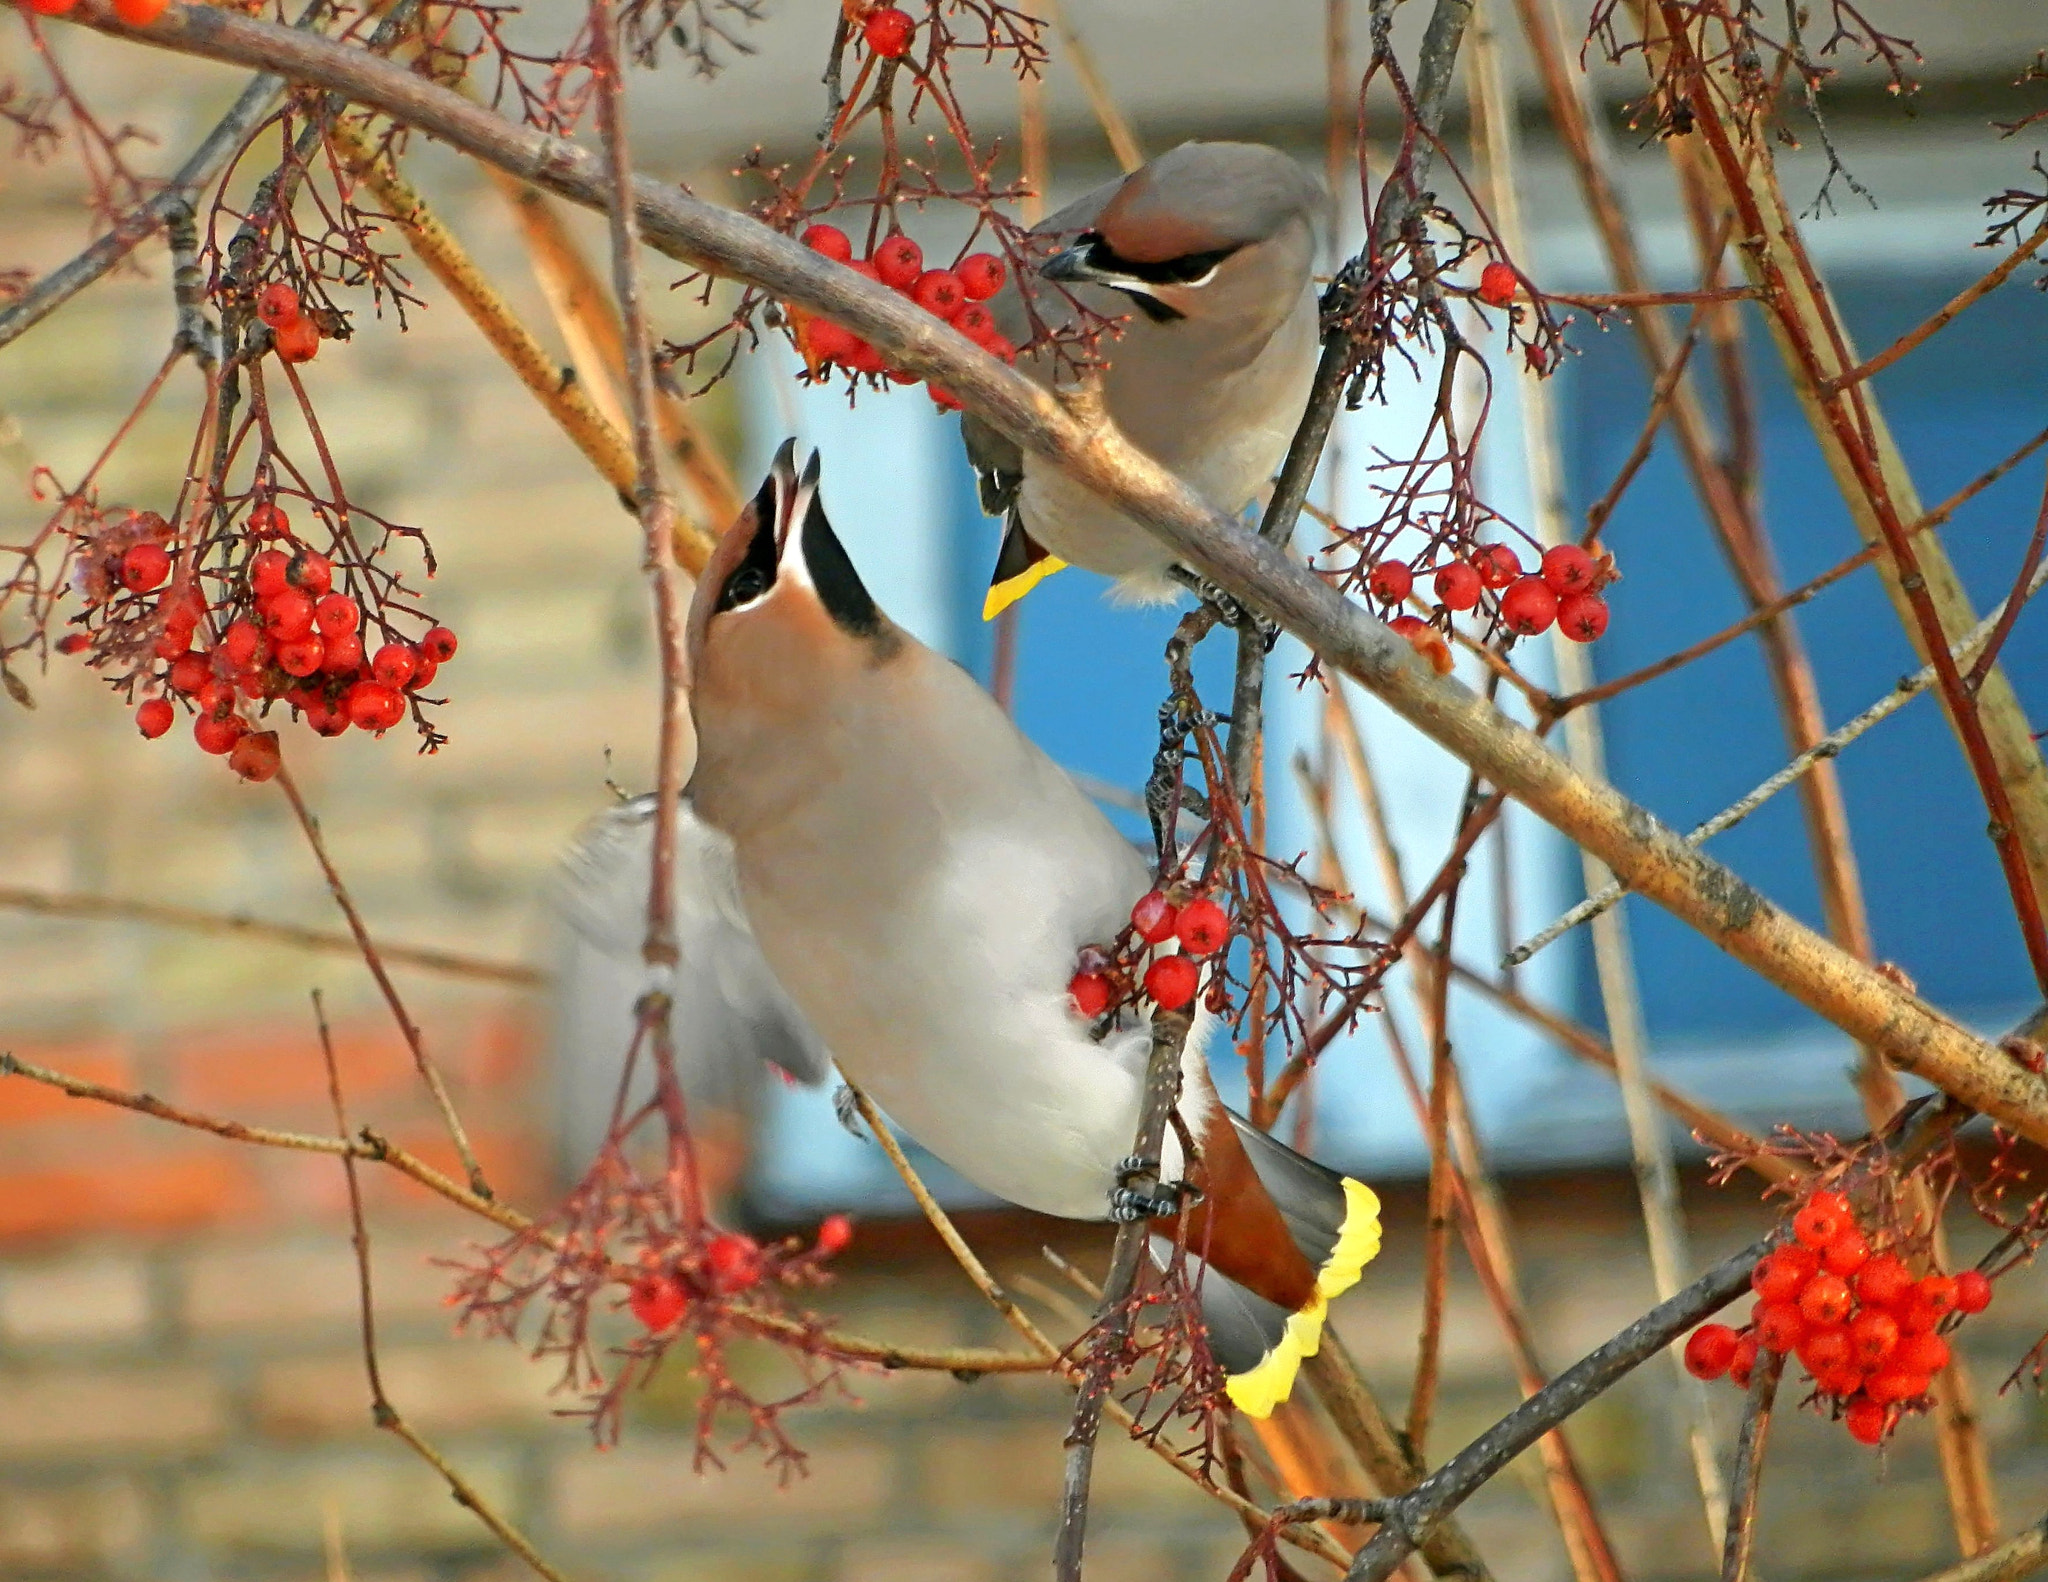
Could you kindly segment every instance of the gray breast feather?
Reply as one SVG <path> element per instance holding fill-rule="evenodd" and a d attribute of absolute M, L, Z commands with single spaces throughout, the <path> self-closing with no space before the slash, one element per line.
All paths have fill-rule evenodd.
<path fill-rule="evenodd" d="M 652 858 L 654 799 L 647 795 L 619 805 L 586 823 L 567 853 L 549 899 L 555 970 L 551 1036 L 560 1078 L 563 1128 L 571 1149 L 586 1158 L 602 1137 L 634 1028 L 634 1006 L 647 981 L 641 953 Z M 679 953 L 671 1028 L 680 1080 L 690 1101 L 742 1113 L 750 1110 L 764 1060 L 806 1084 L 822 1083 L 830 1072 L 831 1056 L 775 978 L 759 949 L 740 902 L 729 841 L 696 817 L 686 799 L 679 808 L 675 901 Z"/>

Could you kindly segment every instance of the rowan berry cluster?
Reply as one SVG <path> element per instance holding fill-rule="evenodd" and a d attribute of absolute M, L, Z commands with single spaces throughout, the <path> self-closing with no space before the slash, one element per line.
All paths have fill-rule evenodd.
<path fill-rule="evenodd" d="M 998 327 L 986 304 L 1005 284 L 1006 265 L 988 252 L 965 255 L 949 268 L 927 269 L 920 245 L 899 231 L 877 244 L 868 258 L 854 259 L 852 242 L 840 228 L 823 223 L 810 226 L 800 238 L 807 247 L 895 290 L 946 323 L 970 341 L 1006 363 L 1015 363 L 1016 349 Z M 917 375 L 890 367 L 874 346 L 834 321 L 792 308 L 788 312 L 798 350 L 814 375 L 831 366 L 908 385 L 919 382 Z M 931 386 L 930 396 L 941 409 L 957 409 L 961 403 L 942 387 Z"/>
<path fill-rule="evenodd" d="M 796 1266 L 833 1257 L 851 1244 L 853 1223 L 845 1214 L 832 1214 L 820 1223 L 813 1248 L 805 1254 L 792 1242 L 776 1248 L 765 1248 L 744 1233 L 729 1231 L 714 1233 L 694 1254 L 678 1253 L 665 1258 L 646 1253 L 643 1271 L 630 1283 L 625 1303 L 635 1318 L 652 1334 L 661 1334 L 681 1322 L 698 1303 L 734 1296 L 754 1287 L 766 1276 L 794 1273 Z"/>
<path fill-rule="evenodd" d="M 1141 995 L 1162 1010 L 1177 1010 L 1189 1004 L 1199 988 L 1202 961 L 1225 948 L 1231 935 L 1230 918 L 1218 902 L 1200 895 L 1177 902 L 1167 890 L 1150 890 L 1133 907 L 1130 924 L 1111 951 L 1091 946 L 1081 952 L 1077 971 L 1067 987 L 1073 1012 L 1091 1022 Z"/>
<path fill-rule="evenodd" d="M 1390 614 L 1389 626 L 1408 640 L 1442 674 L 1453 668 L 1446 633 L 1453 615 L 1474 612 L 1491 626 L 1519 636 L 1538 636 L 1554 624 L 1571 640 L 1585 644 L 1596 640 L 1606 631 L 1610 609 L 1600 593 L 1616 576 L 1610 555 L 1597 555 L 1571 543 L 1554 546 L 1543 553 L 1537 572 L 1525 572 L 1520 555 L 1506 543 L 1481 545 L 1467 556 L 1420 567 L 1391 557 L 1378 561 L 1366 578 L 1368 593 L 1390 611 L 1402 611 L 1422 576 L 1429 576 L 1437 610 L 1429 619 L 1406 612 Z"/>
<path fill-rule="evenodd" d="M 275 282 L 264 287 L 257 297 L 256 315 L 272 332 L 274 349 L 283 362 L 295 364 L 311 361 L 317 354 L 321 337 L 320 328 L 312 318 L 303 313 L 297 292 L 288 284 Z"/>
<path fill-rule="evenodd" d="M 1683 1354 L 1688 1370 L 1704 1381 L 1728 1377 L 1746 1389 L 1760 1350 L 1796 1356 L 1815 1385 L 1815 1397 L 1833 1406 L 1854 1439 L 1873 1446 L 1882 1442 L 1907 1412 L 1925 1411 L 1934 1376 L 1948 1365 L 1952 1351 L 1942 1332 L 1988 1307 L 1993 1294 L 1989 1278 L 1972 1268 L 1952 1277 L 1936 1271 L 1917 1277 L 1896 1250 L 1875 1251 L 1845 1197 L 1833 1191 L 1818 1191 L 1793 1216 L 1794 1241 L 1759 1261 L 1751 1280 L 1758 1297 L 1749 1324 L 1739 1330 L 1719 1323 L 1703 1325 L 1690 1335 Z"/>
<path fill-rule="evenodd" d="M 158 512 L 131 512 L 87 541 L 74 572 L 104 658 L 131 657 L 136 644 L 146 644 L 135 725 L 145 738 L 161 738 L 176 724 L 178 701 L 193 714 L 192 736 L 203 751 L 223 757 L 247 781 L 274 778 L 281 762 L 277 734 L 250 727 L 247 712 L 281 702 L 320 736 L 335 737 L 354 727 L 377 735 L 404 720 L 411 697 L 433 682 L 440 666 L 455 655 L 458 639 L 446 626 L 432 626 L 414 642 L 392 640 L 366 651 L 361 602 L 335 587 L 334 561 L 295 538 L 285 509 L 266 498 L 249 510 L 241 535 L 262 543 L 239 569 L 218 573 L 181 568 L 175 530 Z M 55 645 L 61 653 L 79 653 L 97 646 L 93 634 L 70 632 Z M 206 578 L 221 584 L 211 598 L 201 587 Z"/>

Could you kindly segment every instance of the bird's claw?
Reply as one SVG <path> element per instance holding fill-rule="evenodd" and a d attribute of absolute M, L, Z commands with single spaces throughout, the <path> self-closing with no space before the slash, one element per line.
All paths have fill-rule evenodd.
<path fill-rule="evenodd" d="M 842 1128 L 857 1140 L 867 1141 L 868 1137 L 853 1090 L 850 1085 L 842 1084 L 835 1090 L 832 1101 L 835 1117 Z"/>
<path fill-rule="evenodd" d="M 1193 1190 L 1187 1182 L 1159 1182 L 1153 1179 L 1160 1168 L 1160 1161 L 1131 1154 L 1119 1162 L 1115 1171 L 1120 1184 L 1110 1192 L 1109 1218 L 1117 1224 L 1130 1223 L 1149 1218 L 1169 1217 L 1179 1212 Z"/>

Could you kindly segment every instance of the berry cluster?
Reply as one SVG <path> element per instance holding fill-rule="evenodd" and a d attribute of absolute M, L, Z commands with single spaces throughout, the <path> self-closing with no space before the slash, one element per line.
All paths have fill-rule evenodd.
<path fill-rule="evenodd" d="M 139 648 L 147 654 L 140 678 L 146 696 L 135 711 L 137 728 L 146 739 L 164 736 L 176 722 L 175 698 L 194 714 L 193 737 L 203 751 L 223 757 L 242 778 L 261 782 L 275 777 L 281 760 L 276 732 L 251 729 L 241 705 L 285 704 L 319 736 L 339 736 L 353 727 L 379 735 L 405 718 L 410 697 L 428 685 L 457 650 L 457 638 L 447 627 L 432 626 L 415 642 L 392 640 L 366 652 L 361 602 L 335 587 L 335 564 L 294 537 L 286 511 L 267 498 L 250 510 L 243 532 L 269 546 L 256 550 L 238 572 L 197 574 L 179 567 L 175 530 L 159 513 L 131 512 L 90 539 L 75 572 L 104 657 Z M 55 645 L 67 655 L 95 647 L 94 636 L 74 631 Z M 200 589 L 200 575 L 220 577 L 227 586 L 211 601 Z"/>
<path fill-rule="evenodd" d="M 695 1259 L 652 1259 L 628 1287 L 627 1305 L 634 1316 L 651 1333 L 659 1334 L 677 1324 L 696 1302 L 734 1296 L 757 1285 L 770 1270 L 776 1249 L 763 1249 L 752 1237 L 730 1230 L 710 1236 Z M 820 1223 L 811 1259 L 831 1258 L 851 1244 L 853 1223 L 845 1214 L 832 1214 Z"/>
<path fill-rule="evenodd" d="M 1004 262 L 987 252 L 963 256 L 951 268 L 927 269 L 920 246 L 901 231 L 888 236 L 866 258 L 854 259 L 851 239 L 839 228 L 823 223 L 810 226 L 800 238 L 807 247 L 895 290 L 945 322 L 976 345 L 1005 362 L 1015 363 L 1016 349 L 998 327 L 985 302 L 1001 289 L 1007 276 Z M 906 384 L 919 382 L 916 375 L 889 367 L 877 348 L 835 322 L 790 309 L 798 349 L 813 374 L 829 366 Z M 960 404 L 949 392 L 932 385 L 930 396 L 941 409 L 957 409 Z"/>
<path fill-rule="evenodd" d="M 1139 991 L 1161 1010 L 1176 1010 L 1188 1004 L 1198 991 L 1201 960 L 1222 951 L 1230 936 L 1229 919 L 1221 905 L 1202 895 L 1177 904 L 1166 892 L 1153 889 L 1133 906 L 1130 925 L 1112 953 L 1089 946 L 1082 951 L 1078 970 L 1068 984 L 1069 1001 L 1076 1014 L 1091 1022 L 1134 998 Z M 1154 950 L 1173 942 L 1176 952 L 1164 955 Z M 1153 957 L 1140 974 L 1138 965 L 1148 953 Z"/>
<path fill-rule="evenodd" d="M 1560 544 L 1544 551 L 1538 573 L 1525 574 L 1519 554 L 1505 543 L 1484 544 L 1467 557 L 1432 566 L 1416 566 L 1391 558 L 1381 560 L 1366 577 L 1369 594 L 1392 611 L 1407 602 L 1421 575 L 1429 575 L 1438 610 L 1430 620 L 1408 613 L 1392 614 L 1388 625 L 1414 645 L 1441 675 L 1451 670 L 1451 656 L 1444 632 L 1452 615 L 1476 610 L 1518 637 L 1539 635 L 1555 624 L 1570 640 L 1589 644 L 1605 633 L 1610 613 L 1600 591 L 1616 577 L 1610 556 L 1597 556 L 1574 544 Z"/>
<path fill-rule="evenodd" d="M 1726 1376 L 1745 1389 L 1760 1350 L 1796 1355 L 1815 1385 L 1815 1397 L 1832 1402 L 1853 1438 L 1869 1446 L 1881 1443 L 1906 1411 L 1925 1411 L 1933 1377 L 1948 1365 L 1951 1353 L 1941 1331 L 1990 1305 L 1992 1284 L 1980 1270 L 1968 1269 L 1953 1277 L 1935 1271 L 1916 1278 L 1897 1251 L 1874 1251 L 1844 1196 L 1832 1191 L 1817 1191 L 1792 1218 L 1795 1241 L 1761 1259 L 1751 1278 L 1757 1297 L 1750 1324 L 1739 1330 L 1718 1323 L 1703 1325 L 1689 1337 L 1683 1357 L 1688 1370 L 1705 1381 Z"/>
<path fill-rule="evenodd" d="M 298 294 L 289 284 L 275 282 L 264 287 L 257 297 L 256 315 L 272 332 L 274 348 L 282 361 L 294 364 L 310 361 L 317 355 L 321 337 L 320 329 L 312 318 L 303 314 Z"/>

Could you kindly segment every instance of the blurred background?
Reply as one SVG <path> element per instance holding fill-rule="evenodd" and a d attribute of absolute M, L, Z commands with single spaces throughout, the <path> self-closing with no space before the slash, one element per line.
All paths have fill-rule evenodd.
<path fill-rule="evenodd" d="M 460 1579 L 518 1571 L 425 1469 L 371 1429 L 360 1370 L 342 1176 L 332 1159 L 246 1149 L 0 1080 L 0 1576 Z M 502 1196 L 539 1209 L 583 1166 L 616 1051 L 550 1047 L 546 891 L 558 853 L 582 819 L 650 778 L 654 674 L 636 528 L 422 269 L 408 270 L 426 305 L 399 328 L 367 311 L 306 373 L 352 497 L 429 535 L 440 564 L 429 604 L 461 636 L 438 755 L 356 736 L 302 747 L 293 760 L 341 873 L 379 940 L 460 953 L 468 975 L 394 968 Z M 333 1011 L 354 1118 L 448 1162 L 388 1013 L 354 952 L 78 912 L 93 897 L 335 930 L 340 919 L 276 788 L 242 786 L 178 732 L 156 744 L 75 660 L 28 680 L 35 711 L 0 704 L 0 1050 L 253 1124 L 329 1126 L 308 990 Z M 863 1375 L 798 1425 L 811 1474 L 781 1492 L 746 1452 L 701 1480 L 692 1469 L 690 1386 L 671 1374 L 635 1405 L 622 1448 L 598 1455 L 539 1365 L 505 1342 L 453 1334 L 444 1298 L 479 1225 L 374 1173 L 369 1183 L 387 1379 L 395 1403 L 576 1577 L 988 1582 L 1043 1574 L 1068 1396 L 1048 1380 Z M 1865 351 L 1892 339 L 1982 272 L 1983 199 L 2025 181 L 2033 145 L 1991 127 L 2025 111 L 2012 85 L 2043 38 L 2030 4 L 1868 7 L 1926 55 L 1913 114 L 1848 61 L 1831 134 L 1874 206 L 1837 179 L 1808 236 Z M 1610 1079 L 1485 994 L 1456 989 L 1451 1026 L 1485 1143 L 1504 1180 L 1539 1357 L 1560 1368 L 1653 1299 L 1619 1103 Z M 824 450 L 827 506 L 882 605 L 983 677 L 992 651 L 978 613 L 996 543 L 946 417 L 916 388 L 860 398 L 805 388 L 773 336 L 697 407 L 748 490 L 785 434 Z M 1879 948 L 1945 1010 L 1993 1032 L 2027 1012 L 2027 974 L 1976 796 L 1933 702 L 1923 699 L 1839 763 Z M 917 1220 L 878 1151 L 836 1127 L 827 1096 L 761 1084 L 728 1151 L 735 1216 L 766 1231 L 853 1211 L 860 1237 L 820 1307 L 859 1332 L 918 1342 L 1002 1343 L 1003 1333 Z M 1324 168 L 1325 8 L 1074 0 L 1069 18 L 1148 154 L 1191 135 L 1271 140 Z M 1626 904 L 1657 1074 L 1745 1122 L 1861 1130 L 1845 1041 L 1674 921 Z M 158 365 L 172 325 L 161 247 L 0 352 L 0 545 L 40 526 L 31 469 L 76 481 Z M 1122 818 L 1149 764 L 1171 612 L 1114 611 L 1085 573 L 1063 573 L 1023 604 L 1015 697 L 1019 722 Z M 1883 1461 L 1811 1418 L 1783 1413 L 1763 1508 L 1766 1574 L 1848 1578 L 1917 1576 L 1956 1553 L 1928 1425 L 1911 1424 Z M 1941 501 L 2048 422 L 2048 302 L 2024 271 L 1877 384 L 1924 501 Z M 809 149 L 832 7 L 772 0 L 712 80 L 673 65 L 634 88 L 639 165 L 735 203 L 757 196 L 737 162 Z M 1382 1188 L 1388 1250 L 1334 1320 L 1393 1403 L 1404 1398 L 1416 1329 L 1425 1148 L 1372 1027 L 1325 1056 L 1304 1127 L 1314 1152 Z M 1612 778 L 1670 824 L 1689 828 L 1784 761 L 1762 661 L 1746 641 L 1606 707 Z M 1661 441 L 1606 532 L 1625 575 L 1594 666 L 1611 677 L 1727 624 L 1743 612 L 1672 451 Z M 1573 1423 L 1572 1435 L 1630 1576 L 1714 1575 L 1668 1368 L 1650 1366 Z M 1099 1582 L 1224 1574 L 1243 1541 L 1233 1523 L 1142 1452 L 1106 1443 L 1089 1563 Z M 238 77 L 52 25 L 54 47 L 95 104 L 160 140 L 137 163 L 167 172 L 227 103 Z M 1788 585 L 1841 559 L 1857 538 L 1754 321 L 1764 507 Z M 1601 496 L 1637 436 L 1649 390 L 1628 328 L 1578 315 L 1558 391 L 1573 512 Z M 1481 972 L 1579 895 L 1575 853 L 1515 812 L 1477 856 L 1455 953 Z M 1968 1331 L 2009 1529 L 2048 1499 L 2048 1422 L 2032 1392 L 1996 1393 L 2043 1311 L 2026 1273 Z M 1915 661 L 1867 571 L 1799 611 L 1831 725 L 1872 703 Z M 1464 772 L 1363 696 L 1349 696 L 1412 875 L 1433 869 L 1453 829 Z M 1613 289 L 1531 82 L 1521 71 L 1529 276 L 1549 291 Z M 506 201 L 463 162 L 422 144 L 407 169 L 531 326 L 556 341 Z M 996 1208 L 934 1169 L 976 1243 L 1061 1335 L 1079 1301 L 1038 1249 L 1099 1261 L 1106 1237 Z M 52 268 L 90 238 L 73 165 L 0 154 L 0 267 Z M 1651 264 L 1672 289 L 1691 285 L 1691 242 L 1664 152 L 1625 123 L 1628 73 L 1596 69 L 1620 174 Z M 1518 1398 L 1495 1324 L 1461 1261 L 1452 1286 L 1439 1457 Z M 1285 858 L 1317 844 L 1291 761 L 1323 754 L 1323 694 L 1296 688 L 1303 652 L 1283 643 L 1270 673 L 1272 850 Z M 1504 1582 L 1570 1576 L 1531 1457 L 1471 1505 L 1469 1528 Z M 1965 505 L 1944 535 L 1981 611 L 2005 593 L 2039 493 L 2026 467 Z M 102 499 L 163 509 L 184 466 L 199 389 L 182 371 L 104 474 Z M 1423 399 L 1393 380 L 1385 402 L 1343 419 L 1319 495 L 1354 522 L 1371 510 L 1371 463 L 1415 431 Z M 1713 848 L 1775 900 L 1819 921 L 1798 807 L 1781 798 Z M 1055 205 L 1116 172 L 1065 45 L 1055 37 L 1047 85 Z M 1748 1178 L 1709 1190 L 1700 1147 L 1680 1136 L 1699 1263 L 1747 1240 L 1771 1215 Z M 1603 1032 L 1589 952 L 1575 933 L 1521 969 L 1512 986 L 1576 1027 Z M 1502 381 L 1482 491 L 1511 520 L 1530 517 L 1511 381 Z M 2048 702 L 2048 633 L 2024 620 L 2004 660 L 2033 713 Z M 982 135 L 1013 133 L 1016 86 L 996 67 L 961 78 Z M 1385 915 L 1356 820 L 1338 830 L 1351 884 Z M 712 322 L 682 291 L 657 297 L 660 330 L 683 340 Z M 1795 203 L 1822 191 L 1819 145 L 1780 155 Z M 34 78 L 23 27 L 0 16 L 0 80 Z M 929 254 L 956 243 L 954 216 L 910 221 Z M 571 10 L 545 3 L 524 24 L 560 46 Z M 1401 971 L 1387 1011 L 1417 1042 Z"/>

